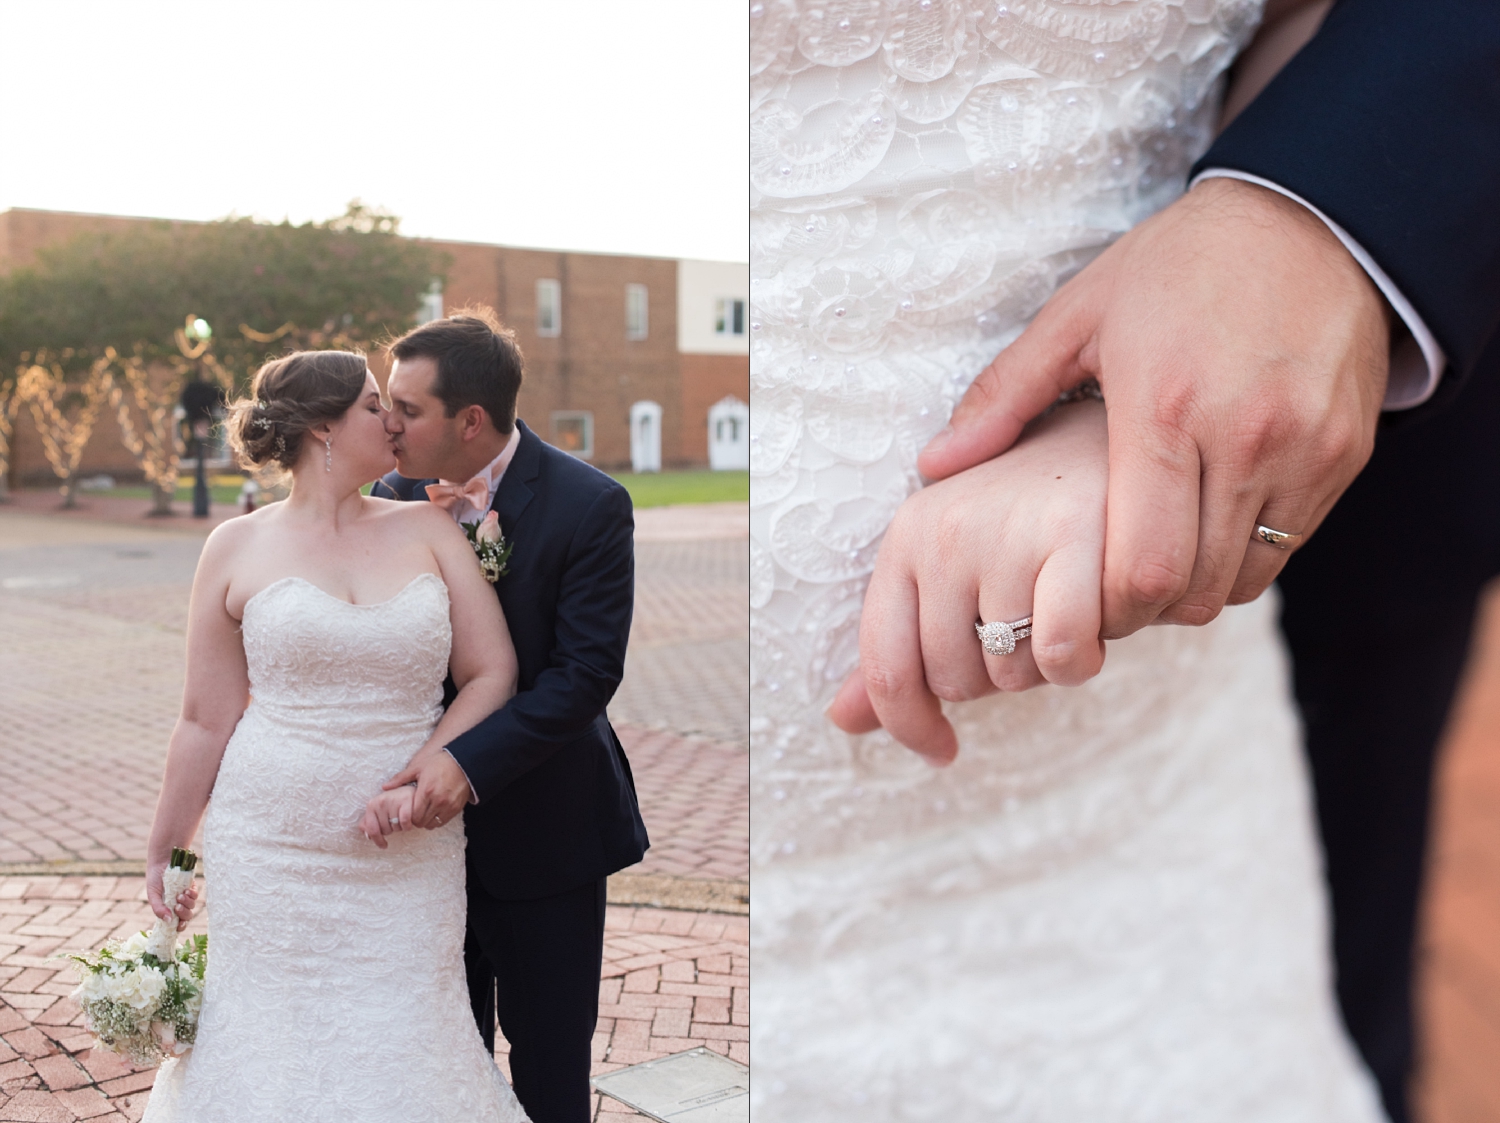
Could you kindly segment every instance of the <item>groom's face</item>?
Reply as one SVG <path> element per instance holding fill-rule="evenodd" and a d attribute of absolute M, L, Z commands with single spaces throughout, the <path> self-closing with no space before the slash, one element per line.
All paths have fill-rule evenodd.
<path fill-rule="evenodd" d="M 437 361 L 432 357 L 419 356 L 395 362 L 386 388 L 392 406 L 386 420 L 386 428 L 391 437 L 400 474 L 409 478 L 449 478 L 463 458 L 463 444 L 460 434 L 463 422 L 461 416 L 449 417 L 442 401 L 431 392 L 437 373 Z"/>

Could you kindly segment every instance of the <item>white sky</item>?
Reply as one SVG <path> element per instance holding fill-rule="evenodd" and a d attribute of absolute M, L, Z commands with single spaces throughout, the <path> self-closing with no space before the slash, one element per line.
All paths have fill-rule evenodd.
<path fill-rule="evenodd" d="M 524 246 L 747 261 L 747 16 L 741 0 L 662 0 L 633 4 L 586 0 L 362 0 L 198 0 L 189 4 L 156 0 L 0 0 L 0 210 L 17 207 L 201 219 L 237 214 L 298 222 L 338 215 L 353 196 L 396 212 L 407 234 Z"/>

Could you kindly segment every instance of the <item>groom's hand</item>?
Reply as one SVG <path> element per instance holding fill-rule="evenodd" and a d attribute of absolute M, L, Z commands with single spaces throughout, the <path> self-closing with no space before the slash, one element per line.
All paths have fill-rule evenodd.
<path fill-rule="evenodd" d="M 472 796 L 468 777 L 449 753 L 445 751 L 435 753 L 419 766 L 409 767 L 386 783 L 383 788 L 390 790 L 415 781 L 416 789 L 412 815 L 412 825 L 429 829 L 450 823 L 460 816 Z"/>
<path fill-rule="evenodd" d="M 1388 306 L 1357 262 L 1317 218 L 1298 204 L 1260 186 L 1212 178 L 1120 239 L 1053 296 L 1026 331 L 975 380 L 946 429 L 923 452 L 918 465 L 930 479 L 944 478 L 1002 453 L 1058 394 L 1091 376 L 1100 379 L 1108 410 L 1109 474 L 1102 637 L 1120 637 L 1154 621 L 1199 625 L 1213 620 L 1224 605 L 1253 600 L 1273 581 L 1290 554 L 1250 538 L 1257 523 L 1308 537 L 1369 458 L 1386 382 L 1389 335 Z"/>

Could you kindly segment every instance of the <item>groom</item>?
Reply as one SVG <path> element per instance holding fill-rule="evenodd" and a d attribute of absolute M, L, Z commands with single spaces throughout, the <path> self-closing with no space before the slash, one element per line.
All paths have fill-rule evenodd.
<path fill-rule="evenodd" d="M 602 957 L 607 875 L 640 860 L 648 845 L 627 760 L 604 712 L 621 679 L 633 606 L 633 517 L 629 494 L 605 474 L 544 443 L 514 415 L 524 362 L 513 336 L 488 310 L 471 310 L 420 326 L 391 344 L 389 431 L 399 468 L 374 486 L 374 496 L 441 503 L 461 523 L 480 521 L 493 510 L 512 549 L 506 573 L 494 584 L 520 661 L 518 692 L 502 709 L 456 739 L 425 767 L 395 776 L 386 788 L 417 782 L 414 824 L 428 828 L 463 813 L 467 837 L 468 931 L 465 953 L 471 1001 L 486 1046 L 493 1050 L 496 1016 L 508 1042 L 514 1091 L 534 1123 L 585 1123 L 589 1118 L 589 1077 Z"/>

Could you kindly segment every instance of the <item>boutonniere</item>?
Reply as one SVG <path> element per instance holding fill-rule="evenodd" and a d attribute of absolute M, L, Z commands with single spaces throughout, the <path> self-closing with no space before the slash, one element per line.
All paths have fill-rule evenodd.
<path fill-rule="evenodd" d="M 513 544 L 506 540 L 500 528 L 497 511 L 489 511 L 482 522 L 471 522 L 462 524 L 485 577 L 492 584 L 507 572 L 507 563 Z"/>

